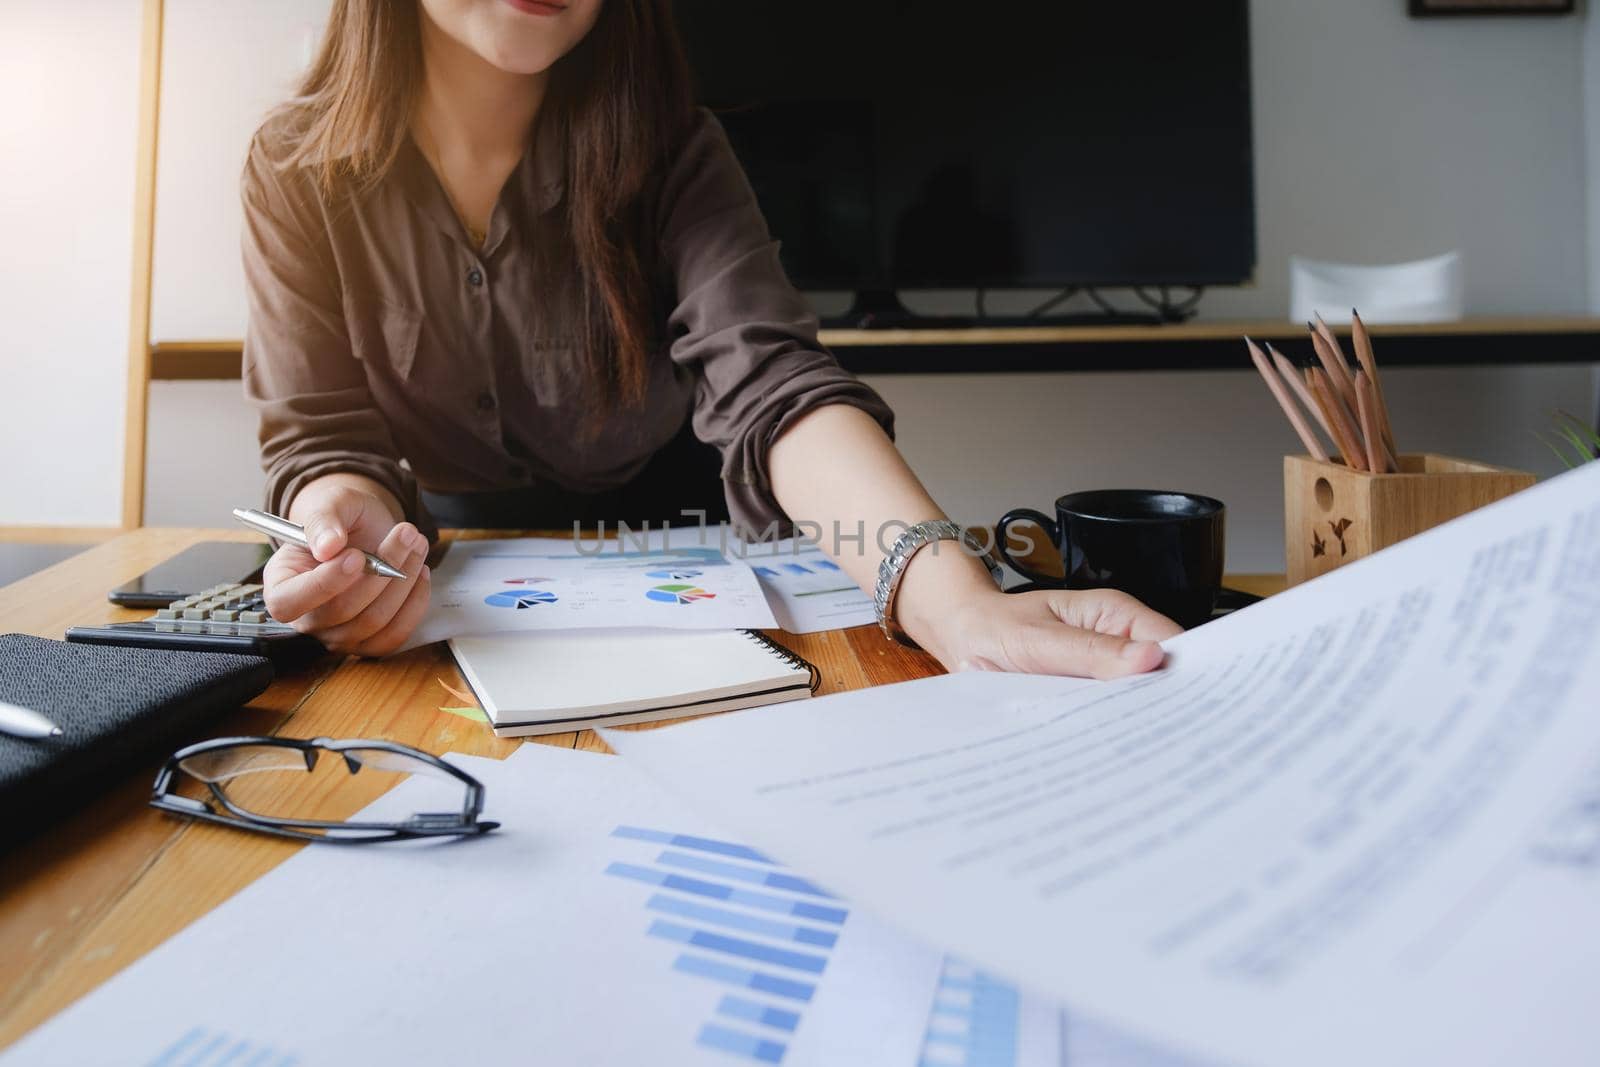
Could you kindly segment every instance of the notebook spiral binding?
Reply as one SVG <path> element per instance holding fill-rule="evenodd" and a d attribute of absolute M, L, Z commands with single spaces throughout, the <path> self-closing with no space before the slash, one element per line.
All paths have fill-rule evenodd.
<path fill-rule="evenodd" d="M 776 656 L 790 665 L 806 669 L 810 677 L 809 689 L 814 694 L 821 685 L 821 674 L 819 669 L 812 663 L 761 633 L 753 630 L 743 630 L 745 634 Z"/>

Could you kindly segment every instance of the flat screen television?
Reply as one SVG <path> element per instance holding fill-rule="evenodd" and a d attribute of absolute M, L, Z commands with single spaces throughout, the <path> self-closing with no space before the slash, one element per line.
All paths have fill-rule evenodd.
<path fill-rule="evenodd" d="M 791 278 L 801 287 L 884 295 L 915 288 L 1047 288 L 1078 286 L 1200 286 L 1244 282 L 1255 266 L 1247 0 L 956 2 L 952 0 L 856 0 L 840 5 L 789 0 L 676 0 L 675 10 L 701 102 L 715 110 L 752 182 Z"/>

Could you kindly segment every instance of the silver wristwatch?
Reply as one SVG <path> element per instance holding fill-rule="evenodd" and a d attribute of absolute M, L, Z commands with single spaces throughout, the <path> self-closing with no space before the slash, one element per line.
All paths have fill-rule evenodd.
<path fill-rule="evenodd" d="M 911 560 L 919 550 L 937 541 L 949 540 L 960 542 L 964 549 L 985 563 L 998 586 L 1002 580 L 1002 570 L 976 535 L 951 520 L 931 520 L 918 523 L 908 528 L 895 542 L 879 566 L 874 592 L 875 611 L 878 623 L 886 637 L 915 647 L 915 642 L 911 640 L 895 619 L 894 610 L 900 583 Z"/>

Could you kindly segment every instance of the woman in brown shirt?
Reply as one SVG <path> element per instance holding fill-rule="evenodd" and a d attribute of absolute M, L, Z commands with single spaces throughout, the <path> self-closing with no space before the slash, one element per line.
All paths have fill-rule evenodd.
<path fill-rule="evenodd" d="M 243 178 L 244 260 L 250 304 L 244 387 L 258 409 L 269 508 L 305 525 L 313 548 L 280 547 L 265 572 L 269 611 L 338 650 L 380 656 L 403 644 L 428 606 L 430 572 L 424 562 L 435 517 L 454 525 L 550 526 L 596 519 L 663 522 L 697 508 L 756 532 L 793 517 L 820 525 L 841 568 L 870 590 L 884 554 L 877 531 L 944 517 L 892 446 L 890 410 L 817 343 L 815 318 L 785 277 L 753 194 L 715 118 L 694 107 L 665 0 L 336 0 L 321 52 L 297 98 L 265 122 L 252 143 Z M 1053 592 L 1001 595 L 979 559 L 953 551 L 917 553 L 905 573 L 894 615 L 906 632 L 948 667 L 1113 675 L 1154 668 L 1175 625 L 1122 594 Z M 357 548 L 375 551 L 407 572 L 404 581 L 365 576 Z"/>

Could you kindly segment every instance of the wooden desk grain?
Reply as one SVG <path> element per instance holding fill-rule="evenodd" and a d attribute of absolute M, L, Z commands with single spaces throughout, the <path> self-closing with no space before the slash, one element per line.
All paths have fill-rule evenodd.
<path fill-rule="evenodd" d="M 172 818 L 146 807 L 154 765 L 132 773 L 82 810 L 4 856 L 0 882 L 0 1048 L 10 1044 L 293 854 L 302 845 Z M 453 702 L 439 683 L 466 687 L 444 645 L 431 645 L 381 662 L 331 657 L 277 681 L 247 707 L 218 720 L 212 733 L 387 738 L 437 753 L 450 752 L 504 758 L 521 742 L 498 739 L 480 725 L 438 709 Z M 245 531 L 142 529 L 120 536 L 0 591 L 0 630 L 60 638 L 69 625 L 142 618 L 149 612 L 120 609 L 106 601 L 104 593 L 199 540 L 253 540 Z M 807 635 L 769 634 L 822 669 L 824 694 L 937 674 L 928 656 L 884 641 L 874 627 Z M 373 800 L 384 783 L 356 778 L 319 806 L 315 818 L 342 818 Z M 604 751 L 606 746 L 590 731 L 530 739 L 542 743 Z M 1232 586 L 1265 593 L 1282 587 L 1280 576 L 1234 576 Z M 504 535 L 474 530 L 461 537 Z"/>

